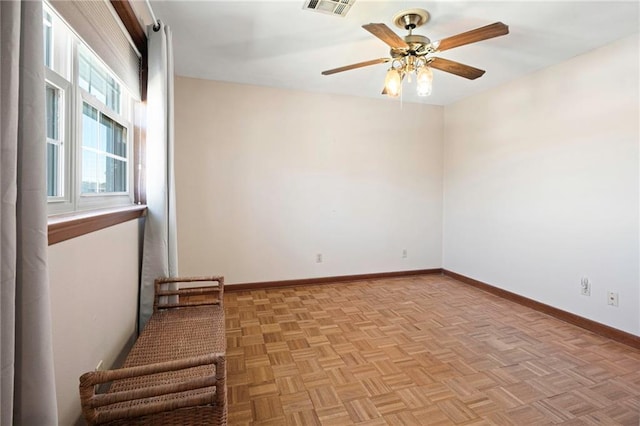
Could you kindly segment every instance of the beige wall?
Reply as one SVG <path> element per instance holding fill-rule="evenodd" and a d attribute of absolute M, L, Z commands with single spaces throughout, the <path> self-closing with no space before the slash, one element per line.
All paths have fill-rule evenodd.
<path fill-rule="evenodd" d="M 444 267 L 451 270 L 640 336 L 639 214 L 640 60 L 638 39 L 636 35 L 447 107 L 445 111 Z M 592 281 L 591 297 L 582 296 L 579 289 L 582 276 Z M 619 307 L 607 306 L 607 290 L 619 293 Z"/>
<path fill-rule="evenodd" d="M 222 274 L 231 283 L 295 279 L 441 267 L 442 135 L 442 107 L 266 88 L 177 77 L 175 101 L 176 137 L 175 157 L 180 274 Z M 316 263 L 316 254 L 323 254 L 323 263 Z M 407 249 L 407 258 L 402 258 L 402 249 Z"/>
<path fill-rule="evenodd" d="M 105 368 L 111 367 L 120 353 L 135 335 L 138 293 L 139 257 L 139 221 L 131 221 L 50 246 L 48 254 L 51 294 L 55 375 L 60 425 L 73 425 L 81 414 L 78 389 L 79 377 L 82 373 L 95 369 L 99 361 L 103 359 Z"/>

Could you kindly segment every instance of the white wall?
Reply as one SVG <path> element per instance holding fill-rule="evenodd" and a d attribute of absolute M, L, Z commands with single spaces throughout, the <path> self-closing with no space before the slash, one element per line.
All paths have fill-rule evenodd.
<path fill-rule="evenodd" d="M 176 81 L 175 111 L 176 129 L 176 180 L 180 274 L 222 274 L 231 283 L 295 279 L 441 267 L 442 197 L 442 108 L 414 104 L 257 87 L 178 77 Z M 323 253 L 323 263 L 316 263 L 317 253 Z M 401 258 L 403 248 L 408 250 L 407 258 Z"/>
<path fill-rule="evenodd" d="M 638 39 L 636 35 L 445 108 L 444 268 L 640 336 L 639 213 L 639 64 Z M 580 280 L 585 275 L 592 281 L 592 297 L 580 296 Z M 619 308 L 606 306 L 607 290 L 619 292 Z"/>
<path fill-rule="evenodd" d="M 139 222 L 134 220 L 50 246 L 48 255 L 51 292 L 54 356 L 59 419 L 60 425 L 73 425 L 81 415 L 78 387 L 80 375 L 95 368 L 100 360 L 104 361 L 105 368 L 110 368 L 122 350 L 126 348 L 135 334 L 137 308 L 139 263 Z"/>

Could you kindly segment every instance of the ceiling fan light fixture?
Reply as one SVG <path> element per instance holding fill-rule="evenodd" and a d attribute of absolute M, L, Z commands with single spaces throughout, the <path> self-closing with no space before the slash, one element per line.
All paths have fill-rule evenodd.
<path fill-rule="evenodd" d="M 430 67 L 426 66 L 422 66 L 419 70 L 416 77 L 417 91 L 418 96 L 426 97 L 430 95 L 432 91 L 433 73 Z"/>
<path fill-rule="evenodd" d="M 397 97 L 401 94 L 403 81 L 406 76 L 408 83 L 412 83 L 412 76 L 415 72 L 417 95 L 423 97 L 431 95 L 433 79 L 432 68 L 462 77 L 473 81 L 485 74 L 484 70 L 450 60 L 429 55 L 454 48 L 505 35 L 509 33 L 509 27 L 502 22 L 498 22 L 478 28 L 433 42 L 427 36 L 413 34 L 412 30 L 426 23 L 430 16 L 428 12 L 422 9 L 409 9 L 396 14 L 393 21 L 398 27 L 408 30 L 409 34 L 402 38 L 383 23 L 370 23 L 361 26 L 367 31 L 390 47 L 389 57 L 372 60 L 323 71 L 322 75 L 328 75 L 363 67 L 391 61 L 392 65 L 385 76 L 385 84 L 382 94 L 386 94 L 391 97 Z M 328 0 L 306 0 L 310 1 L 330 1 Z M 348 0 L 329 0 L 333 1 L 350 1 Z"/>
<path fill-rule="evenodd" d="M 399 71 L 392 66 L 388 71 L 386 75 L 385 82 L 386 94 L 391 97 L 395 97 L 399 96 L 401 89 L 402 79 Z"/>

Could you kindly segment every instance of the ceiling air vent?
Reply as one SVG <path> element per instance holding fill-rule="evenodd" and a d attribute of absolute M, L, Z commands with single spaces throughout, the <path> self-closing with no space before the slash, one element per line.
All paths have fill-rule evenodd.
<path fill-rule="evenodd" d="M 355 2 L 355 0 L 306 0 L 304 4 L 303 9 L 315 11 L 333 15 L 341 16 L 345 16 Z"/>

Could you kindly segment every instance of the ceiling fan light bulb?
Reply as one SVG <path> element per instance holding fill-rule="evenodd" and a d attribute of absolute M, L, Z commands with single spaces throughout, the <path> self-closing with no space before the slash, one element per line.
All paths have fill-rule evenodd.
<path fill-rule="evenodd" d="M 385 84 L 386 92 L 389 96 L 393 97 L 397 97 L 399 95 L 401 88 L 401 82 L 402 80 L 399 71 L 391 67 L 387 73 L 385 80 Z"/>
<path fill-rule="evenodd" d="M 418 71 L 417 78 L 417 92 L 418 96 L 428 96 L 431 94 L 432 90 L 433 73 L 430 67 L 424 66 Z"/>

